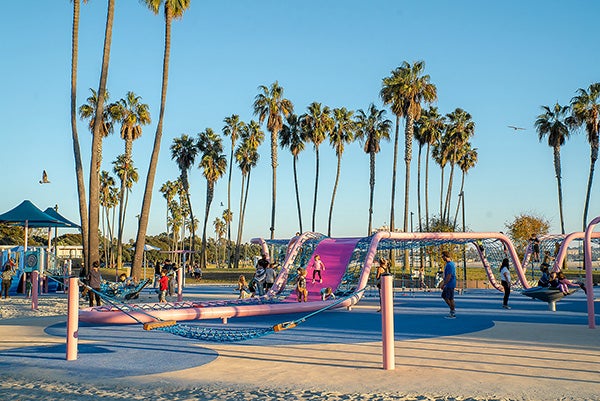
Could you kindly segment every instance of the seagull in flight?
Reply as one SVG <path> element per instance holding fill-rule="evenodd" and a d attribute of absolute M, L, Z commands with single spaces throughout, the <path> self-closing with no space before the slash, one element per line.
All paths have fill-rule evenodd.
<path fill-rule="evenodd" d="M 525 130 L 525 128 L 514 126 L 510 125 L 507 127 L 514 129 L 516 131 L 521 130 Z"/>
<path fill-rule="evenodd" d="M 48 176 L 45 169 L 44 171 L 43 169 L 42 178 L 39 182 L 41 184 L 45 184 L 50 183 L 49 178 L 48 180 Z"/>

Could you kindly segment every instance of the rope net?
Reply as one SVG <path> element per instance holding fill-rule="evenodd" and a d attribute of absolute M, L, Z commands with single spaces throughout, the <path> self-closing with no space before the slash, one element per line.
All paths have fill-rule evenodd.
<path fill-rule="evenodd" d="M 274 333 L 273 327 L 265 328 L 218 328 L 193 326 L 178 323 L 170 326 L 158 327 L 153 330 L 159 330 L 182 337 L 197 340 L 220 343 L 244 341 L 257 338 Z"/>

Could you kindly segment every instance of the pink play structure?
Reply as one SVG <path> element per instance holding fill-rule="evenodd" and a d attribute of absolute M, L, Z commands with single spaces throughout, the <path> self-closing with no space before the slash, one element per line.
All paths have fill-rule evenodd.
<path fill-rule="evenodd" d="M 87 322 L 109 324 L 129 324 L 139 322 L 145 323 L 160 320 L 179 321 L 205 319 L 221 319 L 225 322 L 232 317 L 311 312 L 332 304 L 332 301 L 320 301 L 320 288 L 331 287 L 334 291 L 339 286 L 358 243 L 363 238 L 324 238 L 320 240 L 314 250 L 307 267 L 307 287 L 309 291 L 309 302 L 297 302 L 294 290 L 284 299 L 277 300 L 275 296 L 284 290 L 290 274 L 295 274 L 294 263 L 299 252 L 305 242 L 312 239 L 318 240 L 321 236 L 315 233 L 305 233 L 290 240 L 285 260 L 272 288 L 265 296 L 244 300 L 235 300 L 196 302 L 175 302 L 163 304 L 126 305 L 126 312 L 115 306 L 105 306 L 88 308 L 80 310 L 80 320 Z M 372 236 L 353 294 L 334 307 L 350 307 L 360 300 L 367 285 L 379 244 L 382 240 L 390 240 L 402 242 L 436 241 L 452 243 L 464 243 L 487 239 L 495 239 L 502 243 L 508 257 L 512 262 L 518 279 L 526 289 L 530 287 L 516 251 L 510 239 L 501 233 L 484 232 L 403 233 L 380 231 Z M 312 262 L 316 254 L 320 255 L 325 267 L 322 283 L 312 283 Z M 591 275 L 591 258 L 586 264 L 586 273 L 590 276 L 585 280 L 588 297 L 588 311 L 593 322 L 593 293 Z M 560 266 L 565 256 L 568 243 L 574 239 L 583 237 L 583 233 L 575 233 L 570 237 L 566 236 L 556 260 L 556 266 Z M 593 234 L 591 224 L 585 234 L 586 245 L 594 238 L 600 238 L 600 234 Z M 264 253 L 268 255 L 268 247 L 265 241 L 259 238 L 252 241 L 261 245 Z M 488 277 L 492 277 L 491 268 L 482 254 Z M 594 226 L 600 221 L 598 217 L 592 222 Z M 587 251 L 586 258 L 591 253 Z"/>

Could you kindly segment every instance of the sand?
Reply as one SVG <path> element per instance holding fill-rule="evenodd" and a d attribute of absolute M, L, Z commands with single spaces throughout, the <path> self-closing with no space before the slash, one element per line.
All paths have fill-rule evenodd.
<path fill-rule="evenodd" d="M 197 365 L 164 372 L 110 377 L 74 375 L 62 367 L 67 362 L 59 361 L 53 369 L 41 369 L 12 362 L 0 369 L 0 399 L 5 400 L 278 400 L 565 400 L 600 400 L 600 333 L 583 325 L 500 321 L 483 330 L 442 337 L 403 338 L 405 333 L 396 333 L 396 369 L 382 370 L 381 341 L 374 341 L 370 332 L 361 337 L 352 330 L 347 331 L 348 341 L 331 341 L 326 333 L 313 326 L 277 339 L 269 338 L 262 342 L 255 340 L 244 343 L 199 343 L 188 340 L 176 343 L 179 351 L 215 354 L 214 358 Z M 20 296 L 0 301 L 0 361 L 13 350 L 64 344 L 65 339 L 52 334 L 46 329 L 66 321 L 66 299 L 64 294 L 41 296 L 37 312 L 31 309 L 31 302 Z M 346 328 L 348 316 L 377 319 L 376 302 L 365 300 L 351 311 L 326 312 L 328 324 Z M 79 360 L 73 363 L 93 364 L 89 354 L 80 354 Z M 98 343 L 103 340 L 80 339 L 80 345 Z M 148 333 L 141 330 L 133 332 L 144 342 Z M 428 310 L 431 314 L 444 313 L 441 308 Z M 439 325 L 446 324 L 447 320 L 440 318 Z M 153 301 L 155 295 L 143 295 Z M 112 358 L 120 359 L 117 352 Z"/>

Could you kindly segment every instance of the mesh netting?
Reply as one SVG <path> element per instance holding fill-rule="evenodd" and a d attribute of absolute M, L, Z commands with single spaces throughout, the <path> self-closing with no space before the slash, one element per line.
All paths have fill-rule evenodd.
<path fill-rule="evenodd" d="M 193 326 L 180 324 L 176 324 L 171 326 L 159 327 L 152 330 L 159 330 L 183 337 L 193 339 L 211 342 L 235 342 L 248 340 L 261 337 L 270 334 L 274 332 L 273 328 L 217 328 Z"/>

